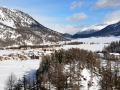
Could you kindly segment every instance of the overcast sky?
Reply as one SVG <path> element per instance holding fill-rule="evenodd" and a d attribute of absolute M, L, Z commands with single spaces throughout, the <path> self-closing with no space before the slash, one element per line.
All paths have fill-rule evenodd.
<path fill-rule="evenodd" d="M 81 27 L 90 26 L 88 25 L 96 24 L 109 23 L 109 24 L 117 22 L 120 20 L 120 0 L 0 0 L 0 4 L 1 6 L 5 6 L 9 8 L 13 8 L 18 9 L 28 14 L 38 21 L 38 22 L 47 27 L 56 31 L 63 33 L 67 33 L 74 34 L 79 31 L 80 31 Z"/>

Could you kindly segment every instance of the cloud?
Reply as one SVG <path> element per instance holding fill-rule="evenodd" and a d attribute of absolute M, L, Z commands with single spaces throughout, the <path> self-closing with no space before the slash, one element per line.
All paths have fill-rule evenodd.
<path fill-rule="evenodd" d="M 103 22 L 108 24 L 112 24 L 117 22 L 120 21 L 120 10 L 117 10 L 113 12 L 106 15 L 105 16 Z"/>
<path fill-rule="evenodd" d="M 67 24 L 68 25 L 57 24 L 54 26 L 54 30 L 55 30 L 62 33 L 68 33 L 73 35 L 74 34 L 80 30 L 80 28 L 76 28 L 75 26 Z"/>
<path fill-rule="evenodd" d="M 32 15 L 36 20 L 46 27 L 47 27 L 58 32 L 63 33 L 68 33 L 73 35 L 74 34 L 80 30 L 80 27 L 72 26 L 74 25 L 64 24 L 60 24 L 57 22 L 61 20 L 58 19 L 45 16 Z"/>
<path fill-rule="evenodd" d="M 110 8 L 120 6 L 120 0 L 98 0 L 92 8 L 93 9 L 106 8 Z"/>
<path fill-rule="evenodd" d="M 55 30 L 62 33 L 68 33 L 73 35 L 74 34 L 80 31 L 85 28 L 89 28 L 91 26 L 95 26 L 93 25 L 98 26 L 96 25 L 100 26 L 104 26 L 115 23 L 119 21 L 120 21 L 120 10 L 119 10 L 106 14 L 103 20 L 104 21 L 100 23 L 102 24 L 92 24 L 94 25 L 90 24 L 84 24 L 75 26 L 67 24 L 67 25 L 56 24 L 53 26 L 53 30 Z"/>
<path fill-rule="evenodd" d="M 77 1 L 79 2 L 75 1 L 71 3 L 70 11 L 71 10 L 73 10 L 77 7 L 81 7 L 83 3 L 83 1 Z"/>
<path fill-rule="evenodd" d="M 79 25 L 75 26 L 75 28 L 79 28 L 80 30 L 91 26 L 91 24 L 81 24 L 83 25 Z"/>
<path fill-rule="evenodd" d="M 80 21 L 87 18 L 87 15 L 85 13 L 81 12 L 82 13 L 76 13 L 71 16 L 69 16 L 65 19 L 67 19 L 67 21 L 71 22 Z"/>
<path fill-rule="evenodd" d="M 40 23 L 46 27 L 58 32 L 63 33 L 75 34 L 75 33 L 79 31 L 79 28 L 77 28 L 72 25 L 66 24 L 68 25 L 64 24 L 59 24 L 59 21 L 62 21 L 57 18 L 54 18 L 46 16 L 38 15 L 32 14 L 33 17 Z"/>

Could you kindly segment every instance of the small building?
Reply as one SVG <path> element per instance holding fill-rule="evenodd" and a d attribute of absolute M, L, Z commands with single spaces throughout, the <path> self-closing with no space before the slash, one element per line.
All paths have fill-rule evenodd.
<path fill-rule="evenodd" d="M 120 54 L 118 53 L 109 53 L 111 57 L 116 57 L 114 58 L 120 59 Z"/>
<path fill-rule="evenodd" d="M 7 60 L 7 57 L 5 56 L 0 56 L 0 60 L 2 61 Z"/>
<path fill-rule="evenodd" d="M 20 50 L 25 50 L 25 48 L 20 48 Z"/>

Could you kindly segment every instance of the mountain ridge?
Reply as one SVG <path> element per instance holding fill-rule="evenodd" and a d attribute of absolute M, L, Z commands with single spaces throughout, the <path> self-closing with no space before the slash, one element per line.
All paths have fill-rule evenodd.
<path fill-rule="evenodd" d="M 0 7 L 0 37 L 1 35 L 0 39 L 1 43 L 0 44 L 2 46 L 17 45 L 30 44 L 39 44 L 49 42 L 55 42 L 59 41 L 68 40 L 62 36 L 59 32 L 52 30 L 44 26 L 38 22 L 29 15 L 21 11 L 16 9 L 12 9 L 4 7 Z"/>
<path fill-rule="evenodd" d="M 119 36 L 120 34 L 120 21 L 114 24 L 109 25 L 99 31 L 95 32 L 91 34 L 80 34 L 82 35 L 78 34 L 75 34 L 71 37 L 74 38 L 84 38 L 93 37 L 106 36 Z"/>
<path fill-rule="evenodd" d="M 91 34 L 95 32 L 99 31 L 107 26 L 109 24 L 96 24 L 94 25 L 86 26 L 83 28 L 78 32 L 75 34 Z"/>

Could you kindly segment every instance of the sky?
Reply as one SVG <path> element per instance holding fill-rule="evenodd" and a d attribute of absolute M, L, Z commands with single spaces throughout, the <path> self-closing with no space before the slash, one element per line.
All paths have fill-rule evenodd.
<path fill-rule="evenodd" d="M 5 6 L 9 8 L 13 8 L 18 9 L 30 15 L 31 16 L 41 24 L 49 28 L 62 33 L 68 33 L 73 35 L 74 34 L 81 30 L 82 28 L 87 27 L 91 25 L 104 24 L 111 24 L 120 21 L 120 0 L 0 0 L 0 6 Z"/>

